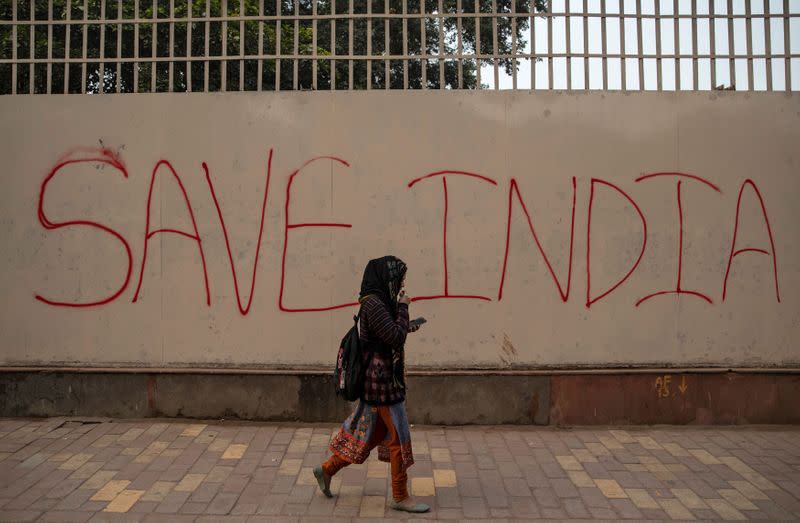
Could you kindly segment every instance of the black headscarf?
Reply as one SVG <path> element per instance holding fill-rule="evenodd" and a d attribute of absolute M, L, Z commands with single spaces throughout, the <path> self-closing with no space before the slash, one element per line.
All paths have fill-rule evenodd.
<path fill-rule="evenodd" d="M 368 295 L 376 295 L 387 307 L 393 316 L 397 313 L 397 297 L 400 290 L 400 286 L 407 271 L 407 266 L 403 261 L 394 256 L 385 256 L 381 258 L 370 260 L 365 268 L 362 280 L 360 294 L 361 299 Z"/>

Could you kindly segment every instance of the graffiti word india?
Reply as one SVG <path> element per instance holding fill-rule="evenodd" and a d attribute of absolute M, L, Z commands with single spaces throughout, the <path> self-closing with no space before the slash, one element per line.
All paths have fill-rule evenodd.
<path fill-rule="evenodd" d="M 647 244 L 647 221 L 639 206 L 627 192 L 611 182 L 593 177 L 590 182 L 588 206 L 586 268 L 587 288 L 584 306 L 589 308 L 613 292 L 631 276 L 640 263 Z M 641 249 L 637 259 L 622 278 L 604 290 L 593 292 L 591 276 L 591 250 L 592 210 L 596 189 L 601 186 L 616 192 L 633 206 L 641 223 Z M 202 239 L 196 223 L 190 199 L 179 176 L 168 160 L 160 160 L 153 168 L 147 200 L 145 230 L 143 236 L 142 258 L 135 292 L 131 301 L 136 302 L 140 294 L 147 261 L 149 243 L 156 235 L 170 233 L 180 235 L 196 243 L 203 270 L 207 305 L 211 306 L 211 296 Z M 43 180 L 39 193 L 38 218 L 44 228 L 54 230 L 69 227 L 88 227 L 101 230 L 120 243 L 127 253 L 127 268 L 123 283 L 113 294 L 90 302 L 63 302 L 36 294 L 34 298 L 48 305 L 62 307 L 86 307 L 101 306 L 117 300 L 129 286 L 133 270 L 133 258 L 129 242 L 121 233 L 102 223 L 86 220 L 55 222 L 48 218 L 43 204 L 48 185 L 65 166 L 84 163 L 109 165 L 127 179 L 128 172 L 120 157 L 109 149 L 80 148 L 68 153 L 60 159 Z M 737 256 L 747 253 L 757 253 L 771 257 L 776 299 L 780 302 L 776 249 L 765 203 L 757 186 L 748 178 L 740 185 L 726 272 L 722 287 L 722 302 L 726 299 L 731 265 Z M 512 209 L 516 203 L 524 213 L 534 242 L 553 280 L 562 301 L 566 302 L 569 298 L 572 276 L 577 183 L 574 176 L 571 181 L 573 191 L 571 215 L 570 243 L 565 282 L 558 278 L 540 241 L 516 179 L 510 178 L 508 196 L 505 249 L 499 286 L 496 299 L 502 300 L 509 254 Z M 333 156 L 323 156 L 310 159 L 288 175 L 285 191 L 283 255 L 281 261 L 281 282 L 278 300 L 279 310 L 287 312 L 314 312 L 331 310 L 358 305 L 353 303 L 307 308 L 289 308 L 284 303 L 286 264 L 286 254 L 291 232 L 299 228 L 350 228 L 353 224 L 339 223 L 295 223 L 291 221 L 292 183 L 309 164 L 316 162 L 334 162 L 349 168 L 349 162 Z M 181 191 L 192 226 L 191 231 L 165 228 L 151 229 L 151 200 L 156 177 L 169 175 Z M 650 294 L 638 300 L 636 306 L 660 295 L 689 295 L 713 303 L 712 298 L 701 292 L 684 288 L 682 284 L 683 229 L 682 187 L 684 183 L 700 184 L 721 194 L 720 188 L 707 180 L 693 174 L 674 172 L 659 172 L 641 176 L 634 181 L 639 183 L 658 178 L 668 178 L 675 181 L 679 224 L 678 269 L 675 287 Z M 448 180 L 466 179 L 498 186 L 497 180 L 476 173 L 448 170 L 433 172 L 409 181 L 408 189 L 424 181 L 440 179 L 444 198 L 443 217 L 443 254 L 444 286 L 442 294 L 415 297 L 416 300 L 455 299 L 492 301 L 489 296 L 452 294 L 448 285 L 447 251 L 448 201 Z M 240 313 L 247 316 L 252 304 L 263 232 L 267 198 L 271 180 L 273 151 L 270 150 L 249 296 L 245 305 L 242 301 L 227 229 L 208 166 L 202 163 L 211 197 L 215 205 L 228 253 L 234 288 Z M 736 248 L 743 192 L 748 189 L 756 195 L 763 218 L 764 248 Z"/>

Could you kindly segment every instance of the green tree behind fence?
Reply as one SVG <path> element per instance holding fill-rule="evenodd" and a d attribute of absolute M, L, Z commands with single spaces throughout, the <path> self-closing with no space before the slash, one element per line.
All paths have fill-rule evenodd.
<path fill-rule="evenodd" d="M 300 59 L 263 59 L 261 64 L 262 90 L 282 89 L 313 89 L 314 33 L 312 17 L 314 0 L 228 0 L 226 8 L 221 0 L 194 0 L 191 4 L 193 22 L 174 22 L 172 45 L 172 91 L 217 91 L 223 88 L 223 59 L 226 90 L 258 90 L 258 59 L 248 59 L 247 55 L 294 55 L 296 31 Z M 170 57 L 170 23 L 161 20 L 170 18 L 170 0 L 140 0 L 138 18 L 148 22 L 139 24 L 137 43 L 133 20 L 137 16 L 134 0 L 105 0 L 105 19 L 118 19 L 118 8 L 123 22 L 101 24 L 101 0 L 86 0 L 86 14 L 83 0 L 53 0 L 51 92 L 64 92 L 66 66 L 70 68 L 66 92 L 100 93 L 100 81 L 105 92 L 131 92 L 170 91 L 169 62 L 123 61 L 117 71 L 117 63 L 101 63 L 101 32 L 104 25 L 104 55 L 108 58 L 133 59 L 138 44 L 138 57 Z M 352 0 L 354 14 L 366 14 L 370 6 L 373 18 L 370 32 L 366 18 L 353 19 L 352 55 L 366 55 L 370 38 L 372 69 L 368 79 L 367 60 L 317 59 L 317 89 L 366 89 L 369 81 L 374 89 L 405 87 L 404 60 L 391 57 L 404 55 L 402 18 L 380 18 L 384 13 L 402 14 L 402 0 Z M 478 88 L 478 60 L 466 56 L 461 62 L 461 80 L 457 59 L 439 60 L 438 55 L 458 53 L 457 0 L 443 0 L 443 17 L 408 18 L 406 34 L 408 88 Z M 512 54 L 512 1 L 517 13 L 545 12 L 547 0 L 460 0 L 462 13 L 492 13 L 495 3 L 497 15 L 496 47 L 491 17 L 466 17 L 461 20 L 461 44 L 463 54 Z M 12 20 L 12 2 L 17 1 L 17 60 L 48 58 L 48 26 L 23 23 L 30 20 L 48 20 L 48 0 L 0 0 L 0 20 Z M 333 57 L 350 53 L 349 20 L 337 18 L 335 24 L 329 19 L 317 19 L 316 56 Z M 34 93 L 47 93 L 47 63 L 36 63 L 31 77 L 29 64 L 17 64 L 17 92 L 28 93 L 32 81 Z M 263 16 L 301 16 L 297 25 L 294 20 L 245 20 L 242 28 L 239 21 L 204 21 L 205 16 L 258 16 L 261 2 Z M 317 15 L 350 14 L 350 0 L 317 0 Z M 0 25 L 0 59 L 12 59 L 13 44 L 11 25 Z M 406 0 L 407 14 L 419 14 L 422 1 L 427 15 L 439 13 L 439 0 Z M 530 18 L 518 17 L 515 28 L 517 49 L 524 49 Z M 0 93 L 11 93 L 11 63 L 0 64 Z M 173 19 L 187 19 L 190 7 L 188 0 L 174 0 Z M 508 74 L 519 67 L 519 59 L 498 59 L 498 66 Z M 67 26 L 57 21 L 66 20 L 68 7 L 71 20 L 98 20 L 94 23 Z M 57 62 L 68 57 L 74 59 L 87 58 L 85 76 L 82 64 Z M 207 57 L 210 61 L 189 61 L 186 57 Z M 259 25 L 263 23 L 262 45 L 259 50 Z M 422 67 L 426 68 L 426 83 L 423 87 Z M 226 31 L 226 49 L 223 49 L 223 31 Z M 480 65 L 495 65 L 488 58 Z M 139 88 L 134 88 L 134 68 Z M 443 70 L 443 84 L 440 79 L 440 66 Z M 440 22 L 444 28 L 440 42 Z M 353 86 L 349 85 L 352 66 Z M 425 42 L 421 29 L 425 23 Z"/>

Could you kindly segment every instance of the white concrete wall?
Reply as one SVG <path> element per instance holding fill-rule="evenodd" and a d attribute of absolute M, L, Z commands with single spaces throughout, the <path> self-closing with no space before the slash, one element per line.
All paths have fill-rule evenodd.
<path fill-rule="evenodd" d="M 443 177 L 435 176 L 408 187 L 412 180 L 440 170 L 467 171 L 494 180 L 447 174 L 447 294 L 485 296 L 487 300 L 447 298 L 414 302 L 411 316 L 424 315 L 430 322 L 407 342 L 409 364 L 439 368 L 480 366 L 720 364 L 735 366 L 796 365 L 800 360 L 800 145 L 800 99 L 797 95 L 716 93 L 493 93 L 319 93 L 0 97 L 0 151 L 4 165 L 0 198 L 0 297 L 0 360 L 3 364 L 138 365 L 331 365 L 353 308 L 314 313 L 281 311 L 279 301 L 285 247 L 284 309 L 323 308 L 354 301 L 365 261 L 391 252 L 409 263 L 408 290 L 415 296 L 443 295 Z M 155 234 L 150 241 L 138 300 L 133 303 L 143 262 L 149 184 L 155 166 L 167 159 L 185 187 L 202 244 L 211 302 L 208 306 L 198 242 L 177 234 Z M 163 228 L 195 233 L 181 191 L 168 167 L 158 168 L 151 203 L 151 231 Z M 504 261 L 510 186 L 515 179 L 539 240 L 565 295 L 568 287 L 573 176 L 577 182 L 571 276 L 567 300 L 563 301 L 513 192 L 510 242 L 502 299 L 498 299 Z M 243 306 L 249 299 L 265 183 L 271 173 L 252 308 L 244 316 L 239 310 L 223 232 L 202 164 L 207 163 L 228 232 Z M 707 295 L 661 295 L 636 305 L 642 297 L 677 287 L 679 220 L 676 177 L 636 178 L 656 172 L 679 172 L 703 178 L 721 190 L 688 177 L 680 178 L 683 221 L 682 289 Z M 290 223 L 346 222 L 351 228 L 284 228 L 289 175 L 313 158 L 329 155 L 342 160 L 319 159 L 301 170 L 291 186 Z M 646 246 L 640 263 L 622 285 L 587 308 L 588 262 L 591 268 L 591 302 L 632 269 L 642 249 L 643 225 L 633 205 L 610 183 L 634 200 L 647 222 Z M 735 250 L 759 249 L 734 256 L 723 292 L 733 240 L 739 191 L 749 178 L 760 191 L 771 227 L 768 232 L 756 191 L 748 184 L 741 199 Z M 43 227 L 77 220 L 100 224 L 118 233 L 131 248 L 130 267 L 123 241 L 96 226 Z M 105 300 L 123 287 L 115 300 L 92 307 L 60 307 L 35 298 L 78 304 Z M 591 258 L 587 260 L 588 212 L 592 185 Z M 36 213 L 44 182 L 56 166 L 61 167 L 44 187 L 41 218 Z"/>

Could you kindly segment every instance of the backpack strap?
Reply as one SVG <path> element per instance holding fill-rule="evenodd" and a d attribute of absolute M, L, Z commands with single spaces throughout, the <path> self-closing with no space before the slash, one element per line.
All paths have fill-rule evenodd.
<path fill-rule="evenodd" d="M 375 351 L 374 349 L 375 343 L 369 343 L 368 345 L 370 349 L 367 353 L 366 351 L 367 356 L 365 370 L 368 368 L 374 356 Z M 358 329 L 359 337 L 360 341 L 360 326 L 358 325 L 363 307 L 363 302 L 361 302 L 358 314 L 354 318 L 354 322 Z M 367 295 L 366 297 L 371 295 Z"/>

